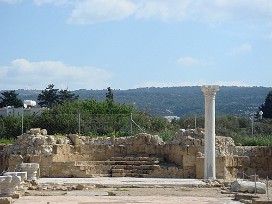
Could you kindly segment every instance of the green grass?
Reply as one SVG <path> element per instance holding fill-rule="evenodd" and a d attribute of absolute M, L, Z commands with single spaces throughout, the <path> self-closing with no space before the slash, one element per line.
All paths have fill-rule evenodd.
<path fill-rule="evenodd" d="M 254 135 L 254 136 L 234 134 L 230 137 L 232 137 L 236 145 L 247 146 L 272 146 L 272 135 Z"/>

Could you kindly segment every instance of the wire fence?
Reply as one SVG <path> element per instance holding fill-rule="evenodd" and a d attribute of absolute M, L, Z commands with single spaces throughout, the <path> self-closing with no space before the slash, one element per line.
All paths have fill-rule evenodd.
<path fill-rule="evenodd" d="M 0 119 L 0 138 L 13 138 L 24 133 L 31 128 L 38 128 L 47 129 L 48 134 L 77 134 L 93 136 L 100 136 L 104 135 L 111 136 L 111 135 L 118 136 L 128 136 L 137 134 L 145 131 L 148 126 L 148 118 L 145 119 L 142 115 L 134 114 L 131 113 L 127 114 L 84 114 L 80 113 L 76 114 L 54 114 L 45 112 L 41 115 L 32 115 L 22 114 L 21 116 L 13 117 L 5 117 L 5 121 Z"/>

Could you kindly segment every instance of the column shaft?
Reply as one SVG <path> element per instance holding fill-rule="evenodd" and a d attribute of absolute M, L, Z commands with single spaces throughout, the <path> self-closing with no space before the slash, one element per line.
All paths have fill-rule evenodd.
<path fill-rule="evenodd" d="M 205 153 L 204 164 L 204 179 L 208 179 L 208 180 L 212 179 L 216 179 L 216 175 L 215 154 L 215 99 L 216 91 L 218 91 L 220 86 L 214 85 L 210 86 L 202 86 L 202 90 L 204 94 L 205 98 L 205 148 L 204 155 Z"/>

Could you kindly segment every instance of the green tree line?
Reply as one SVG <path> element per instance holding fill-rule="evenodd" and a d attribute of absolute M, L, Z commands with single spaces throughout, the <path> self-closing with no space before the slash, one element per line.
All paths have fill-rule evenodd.
<path fill-rule="evenodd" d="M 180 129 L 196 128 L 204 128 L 204 119 L 202 116 L 192 117 L 184 117 L 168 122 L 165 118 L 153 116 L 144 111 L 138 111 L 133 105 L 115 103 L 112 89 L 109 86 L 105 95 L 106 97 L 105 101 L 87 100 L 78 100 L 78 97 L 67 90 L 62 90 L 54 89 L 54 85 L 49 85 L 39 96 L 39 104 L 44 107 L 48 107 L 48 109 L 44 110 L 41 115 L 26 115 L 23 117 L 5 116 L 0 116 L 0 138 L 13 139 L 30 128 L 38 127 L 47 129 L 49 134 L 60 134 L 79 133 L 91 136 L 127 136 L 135 134 L 141 131 L 153 134 L 159 134 L 165 140 L 174 135 L 174 133 Z M 272 132 L 272 122 L 270 112 L 272 105 L 272 92 L 269 92 L 264 103 L 259 107 L 259 111 L 263 111 L 264 119 L 252 122 L 249 117 L 241 117 L 226 115 L 219 115 L 216 119 L 216 135 L 229 136 L 234 138 L 237 144 L 250 145 L 255 145 L 270 144 Z M 1 102 L 10 101 L 18 102 L 18 95 L 13 91 L 8 93 L 2 93 Z M 11 105 L 10 102 L 6 105 Z"/>

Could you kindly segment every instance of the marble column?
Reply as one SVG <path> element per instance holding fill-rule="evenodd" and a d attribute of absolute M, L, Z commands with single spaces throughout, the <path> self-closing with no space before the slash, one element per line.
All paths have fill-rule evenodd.
<path fill-rule="evenodd" d="M 215 97 L 216 93 L 219 89 L 219 85 L 206 85 L 201 87 L 202 92 L 204 93 L 205 99 L 205 148 L 204 155 L 205 153 L 204 164 L 204 179 L 211 180 L 212 180 L 216 179 L 216 175 L 215 156 Z"/>

